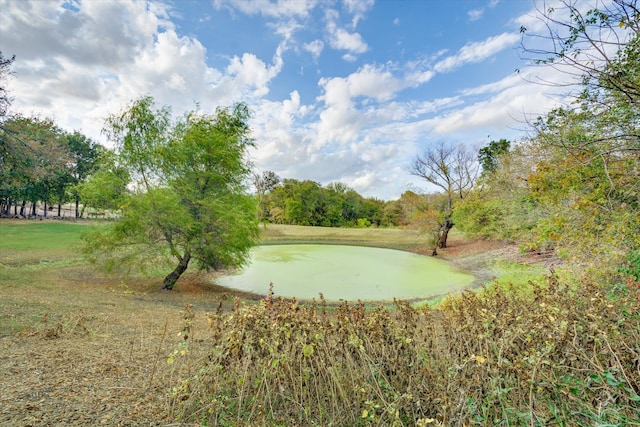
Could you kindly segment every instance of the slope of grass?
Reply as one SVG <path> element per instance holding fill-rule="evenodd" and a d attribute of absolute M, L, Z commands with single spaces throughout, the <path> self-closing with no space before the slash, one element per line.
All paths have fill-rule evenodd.
<path fill-rule="evenodd" d="M 6 220 L 0 220 L 0 249 L 10 249 L 16 251 L 21 251 L 39 249 L 53 249 L 66 251 L 73 249 L 77 242 L 83 226 L 77 223 L 57 221 L 26 221 Z"/>

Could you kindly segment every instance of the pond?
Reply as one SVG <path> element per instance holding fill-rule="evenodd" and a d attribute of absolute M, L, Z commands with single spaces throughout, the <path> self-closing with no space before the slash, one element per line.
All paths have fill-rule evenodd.
<path fill-rule="evenodd" d="M 273 245 L 254 247 L 251 263 L 241 272 L 217 279 L 217 283 L 222 286 L 267 295 L 271 281 L 274 286 L 274 293 L 278 296 L 306 299 L 318 298 L 321 292 L 327 301 L 356 300 L 380 301 L 397 299 L 411 299 L 426 298 L 464 289 L 474 280 L 473 276 L 456 270 L 447 262 L 434 258 L 397 250 L 366 247 L 331 245 Z"/>

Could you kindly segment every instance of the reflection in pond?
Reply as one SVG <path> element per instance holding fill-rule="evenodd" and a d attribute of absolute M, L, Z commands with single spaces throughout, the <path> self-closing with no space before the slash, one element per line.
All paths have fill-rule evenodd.
<path fill-rule="evenodd" d="M 274 293 L 278 296 L 306 299 L 317 298 L 321 292 L 327 300 L 380 300 L 425 298 L 463 289 L 473 281 L 473 276 L 456 270 L 446 261 L 397 250 L 363 247 L 332 245 L 276 245 L 255 247 L 251 262 L 242 272 L 217 279 L 218 285 L 267 295 L 270 282 L 274 283 Z"/>

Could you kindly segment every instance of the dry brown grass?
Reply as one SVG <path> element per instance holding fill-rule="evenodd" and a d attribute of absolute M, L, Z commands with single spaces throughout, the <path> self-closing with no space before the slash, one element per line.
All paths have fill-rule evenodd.
<path fill-rule="evenodd" d="M 180 341 L 178 334 L 182 327 L 181 308 L 189 301 L 194 301 L 199 311 L 209 310 L 222 295 L 206 287 L 206 283 L 194 277 L 181 293 L 163 293 L 149 290 L 158 285 L 145 280 L 119 281 L 93 275 L 86 267 L 75 267 L 49 273 L 42 287 L 14 285 L 3 286 L 0 302 L 0 377 L 0 425 L 14 426 L 85 425 L 168 425 L 167 408 L 170 385 L 190 372 L 181 365 L 167 366 L 167 356 Z"/>

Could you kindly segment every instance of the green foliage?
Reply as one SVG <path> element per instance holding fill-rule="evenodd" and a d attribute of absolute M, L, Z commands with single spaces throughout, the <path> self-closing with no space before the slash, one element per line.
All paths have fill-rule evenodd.
<path fill-rule="evenodd" d="M 538 134 L 532 142 L 545 152 L 545 160 L 538 162 L 535 172 L 530 175 L 528 180 L 532 194 L 548 211 L 548 215 L 540 221 L 536 230 L 538 239 L 543 243 L 552 245 L 566 252 L 569 257 L 579 262 L 593 265 L 599 274 L 613 274 L 629 251 L 640 247 L 640 217 L 638 213 L 640 202 L 637 190 L 640 186 L 640 177 L 632 172 L 637 166 L 638 159 L 633 147 L 637 145 L 637 141 L 630 140 L 619 133 L 633 131 L 634 123 L 609 122 L 607 126 L 601 125 L 609 116 L 609 112 L 592 109 L 591 111 L 579 112 L 556 110 L 543 122 L 538 122 Z M 603 269 L 603 264 L 611 267 Z"/>
<path fill-rule="evenodd" d="M 620 273 L 625 276 L 631 277 L 635 282 L 640 282 L 640 250 L 632 250 L 626 255 L 626 259 L 620 269 Z"/>
<path fill-rule="evenodd" d="M 35 207 L 35 203 L 40 201 L 49 204 L 57 201 L 59 205 L 69 200 L 71 195 L 79 203 L 79 195 L 76 190 L 76 186 L 87 178 L 94 169 L 98 149 L 95 143 L 78 132 L 70 134 L 59 129 L 53 121 L 34 117 L 13 116 L 3 121 L 0 131 L 0 214 L 8 212 L 11 204 L 20 201 L 31 201 Z M 22 210 L 21 215 L 28 216 Z"/>
<path fill-rule="evenodd" d="M 12 75 L 11 69 L 12 65 L 15 60 L 15 55 L 10 57 L 5 57 L 0 50 L 0 120 L 3 120 L 7 113 L 8 108 L 11 103 L 11 99 L 6 85 L 6 81 L 11 73 Z"/>
<path fill-rule="evenodd" d="M 75 186 L 75 190 L 83 201 L 86 206 L 101 210 L 108 210 L 113 212 L 117 212 L 123 203 L 124 199 L 128 192 L 127 185 L 130 181 L 130 171 L 124 167 L 117 164 L 117 159 L 114 153 L 104 150 L 100 155 L 97 161 L 97 165 L 98 169 L 91 175 L 89 179 Z"/>
<path fill-rule="evenodd" d="M 96 203 L 110 203 L 119 207 L 120 215 L 113 227 L 100 227 L 84 236 L 86 254 L 94 261 L 99 261 L 109 268 L 136 265 L 157 264 L 159 260 L 175 259 L 179 264 L 165 279 L 164 288 L 171 289 L 193 259 L 201 269 L 219 269 L 241 267 L 247 259 L 249 251 L 258 237 L 255 199 L 246 193 L 245 183 L 250 174 L 249 165 L 245 159 L 246 151 L 252 144 L 247 123 L 249 112 L 245 104 L 239 104 L 230 109 L 218 109 L 214 116 L 193 112 L 171 124 L 169 108 L 155 109 L 152 98 L 147 97 L 138 100 L 123 113 L 108 119 L 106 133 L 115 139 L 118 150 L 112 161 L 107 161 L 84 191 L 95 192 Z"/>
<path fill-rule="evenodd" d="M 219 311 L 208 315 L 211 346 L 207 356 L 200 361 L 200 369 L 173 388 L 172 412 L 180 422 L 207 425 L 497 425 L 567 425 L 633 425 L 640 422 L 640 379 L 635 375 L 639 353 L 640 300 L 637 287 L 608 298 L 606 290 L 587 282 L 575 288 L 559 282 L 555 276 L 525 293 L 501 286 L 448 298 L 436 309 L 415 309 L 399 301 L 393 310 L 381 307 L 368 309 L 362 304 L 343 303 L 329 313 L 321 296 L 320 304 L 302 305 L 293 300 L 275 299 L 272 294 L 255 306 L 236 303 L 231 313 Z M 179 345 L 170 358 L 172 362 L 185 347 Z"/>
<path fill-rule="evenodd" d="M 491 173 L 485 174 L 475 193 L 460 204 L 454 218 L 458 225 L 471 235 L 512 239 L 521 243 L 524 249 L 536 251 L 553 250 L 578 270 L 581 275 L 593 275 L 612 283 L 624 281 L 629 264 L 628 255 L 636 252 L 640 246 L 640 177 L 638 167 L 640 109 L 638 108 L 640 88 L 638 13 L 628 2 L 618 2 L 611 9 L 590 11 L 583 15 L 570 3 L 564 1 L 562 6 L 572 13 L 566 27 L 568 34 L 564 40 L 558 33 L 552 36 L 560 50 L 552 62 L 566 62 L 569 54 L 582 55 L 580 43 L 587 42 L 594 47 L 606 42 L 592 38 L 600 32 L 591 32 L 593 28 L 605 29 L 621 23 L 628 37 L 615 54 L 599 51 L 603 57 L 584 68 L 583 93 L 576 101 L 575 108 L 558 108 L 532 123 L 532 136 L 509 152 L 499 155 L 497 165 L 490 154 L 485 152 Z M 578 66 L 577 55 L 570 63 Z"/>
<path fill-rule="evenodd" d="M 522 176 L 526 176 L 528 165 L 528 155 L 522 152 L 522 146 L 511 153 L 502 157 L 500 167 L 492 173 L 483 177 L 479 186 L 458 204 L 452 218 L 456 225 L 470 237 L 477 237 L 501 239 L 520 242 L 528 240 L 542 216 L 542 209 L 539 203 L 531 194 L 526 181 Z"/>
<path fill-rule="evenodd" d="M 0 130 L 0 191 L 2 196 L 15 200 L 19 198 L 23 198 L 31 201 L 48 200 L 56 181 L 65 174 L 70 158 L 66 145 L 64 134 L 51 120 L 44 120 L 33 117 L 24 117 L 16 116 L 4 121 Z"/>
<path fill-rule="evenodd" d="M 268 191 L 263 194 L 257 192 L 260 201 L 262 218 L 273 223 L 280 224 L 337 227 L 360 227 L 359 219 L 363 219 L 375 226 L 391 226 L 398 225 L 396 217 L 390 214 L 384 215 L 385 208 L 393 204 L 392 202 L 386 203 L 380 200 L 372 198 L 365 198 L 344 184 L 337 182 L 331 183 L 324 187 L 316 182 L 308 180 L 300 181 L 293 179 L 285 179 L 280 183 L 270 186 Z"/>
<path fill-rule="evenodd" d="M 492 141 L 486 146 L 480 149 L 478 155 L 478 160 L 482 169 L 482 174 L 486 175 L 491 173 L 495 173 L 499 166 L 499 158 L 509 152 L 511 144 L 507 139 L 501 139 L 498 141 Z"/>

